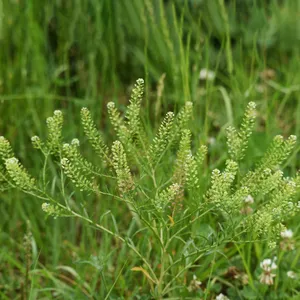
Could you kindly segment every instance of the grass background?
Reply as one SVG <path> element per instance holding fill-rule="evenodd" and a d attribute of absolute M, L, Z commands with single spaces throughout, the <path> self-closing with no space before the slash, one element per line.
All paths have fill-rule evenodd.
<path fill-rule="evenodd" d="M 30 137 L 36 134 L 43 137 L 46 133 L 44 120 L 56 109 L 62 109 L 66 118 L 65 134 L 66 140 L 84 135 L 78 125 L 80 108 L 86 106 L 90 109 L 108 141 L 112 140 L 106 109 L 107 102 L 114 101 L 124 110 L 133 82 L 140 77 L 146 79 L 146 92 L 143 115 L 146 126 L 156 126 L 168 110 L 177 110 L 187 101 L 193 101 L 195 108 L 193 131 L 203 143 L 208 143 L 214 136 L 218 143 L 210 146 L 209 153 L 212 164 L 207 170 L 207 175 L 213 167 L 223 163 L 225 152 L 223 128 L 229 124 L 238 124 L 248 101 L 257 101 L 259 114 L 256 133 L 252 139 L 245 163 L 250 166 L 255 158 L 259 156 L 275 134 L 300 134 L 300 2 L 296 0 L 228 0 L 147 0 L 115 1 L 107 0 L 73 1 L 1 0 L 0 7 L 0 133 L 10 140 L 18 156 L 32 174 L 37 175 L 42 164 L 42 159 L 38 152 L 31 150 Z M 31 299 L 47 299 L 51 296 L 60 299 L 104 299 L 111 287 L 116 284 L 111 297 L 131 298 L 140 293 L 138 284 L 133 280 L 128 262 L 124 262 L 128 253 L 117 244 L 112 252 L 111 246 L 115 243 L 107 236 L 85 227 L 75 220 L 63 219 L 45 219 L 40 201 L 14 191 L 3 191 L 0 195 L 1 220 L 0 248 L 0 294 L 3 299 L 26 299 L 26 287 Z M 30 284 L 26 285 L 26 250 L 23 243 L 28 219 L 33 237 L 33 260 Z M 106 203 L 92 199 L 87 205 L 100 213 L 111 210 L 117 219 L 122 213 L 117 203 Z M 214 81 L 199 81 L 199 73 L 204 67 L 217 73 Z M 294 174 L 300 165 L 296 152 L 286 164 L 288 174 Z M 120 230 L 126 230 L 126 220 L 120 220 Z"/>

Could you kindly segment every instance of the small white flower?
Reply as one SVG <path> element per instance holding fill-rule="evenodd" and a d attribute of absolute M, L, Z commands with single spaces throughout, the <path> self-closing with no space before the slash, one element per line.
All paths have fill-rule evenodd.
<path fill-rule="evenodd" d="M 216 297 L 216 300 L 229 300 L 229 298 L 221 293 Z"/>
<path fill-rule="evenodd" d="M 269 259 L 270 258 L 265 259 L 260 263 L 260 267 L 263 269 L 263 273 L 260 276 L 260 282 L 267 285 L 273 285 L 273 278 L 276 277 L 276 274 L 272 273 L 272 271 L 277 269 L 277 266 L 275 262 L 277 258 L 278 257 L 274 257 L 273 260 Z"/>
<path fill-rule="evenodd" d="M 10 158 L 6 160 L 6 165 L 13 165 L 18 164 L 18 159 L 14 157 Z"/>
<path fill-rule="evenodd" d="M 74 138 L 71 142 L 72 145 L 79 147 L 80 143 L 80 141 L 76 138 Z"/>
<path fill-rule="evenodd" d="M 274 281 L 273 280 L 274 277 L 276 277 L 276 274 L 270 273 L 262 273 L 260 277 L 260 282 L 267 285 L 273 285 Z"/>
<path fill-rule="evenodd" d="M 280 243 L 280 248 L 285 251 L 293 250 L 295 247 L 293 237 L 293 231 L 289 229 L 287 229 L 281 232 L 282 241 Z"/>
<path fill-rule="evenodd" d="M 66 150 L 70 147 L 70 144 L 68 143 L 64 143 L 63 145 L 63 149 Z"/>
<path fill-rule="evenodd" d="M 41 141 L 39 137 L 38 136 L 34 136 L 30 138 L 32 139 L 31 140 L 34 148 L 39 149 L 41 148 Z"/>
<path fill-rule="evenodd" d="M 31 141 L 34 142 L 39 142 L 40 140 L 41 139 L 37 136 L 33 136 L 32 138 L 31 136 Z"/>
<path fill-rule="evenodd" d="M 283 142 L 284 139 L 282 135 L 276 135 L 274 138 L 274 142 L 275 140 L 278 144 L 279 143 Z"/>
<path fill-rule="evenodd" d="M 136 83 L 140 85 L 143 85 L 144 83 L 144 79 L 140 78 L 138 79 L 137 79 Z"/>
<path fill-rule="evenodd" d="M 51 124 L 53 121 L 53 117 L 48 117 L 46 120 L 47 125 L 48 124 Z"/>
<path fill-rule="evenodd" d="M 59 110 L 55 110 L 54 113 L 55 116 L 61 116 L 62 114 L 63 113 Z"/>
<path fill-rule="evenodd" d="M 287 274 L 288 277 L 292 279 L 296 279 L 297 278 L 297 274 L 296 273 L 292 271 L 288 271 Z"/>
<path fill-rule="evenodd" d="M 199 290 L 202 283 L 201 281 L 197 280 L 197 276 L 194 274 L 189 286 L 188 289 L 190 292 Z"/>
<path fill-rule="evenodd" d="M 215 75 L 216 76 L 214 71 L 209 70 L 205 68 L 204 68 L 200 70 L 199 77 L 200 80 L 206 80 L 211 81 L 215 79 Z"/>
<path fill-rule="evenodd" d="M 244 200 L 245 203 L 252 204 L 254 203 L 254 200 L 252 196 L 250 195 L 248 195 Z"/>
<path fill-rule="evenodd" d="M 250 102 L 249 102 L 248 106 L 253 109 L 257 108 L 256 107 L 256 103 L 252 101 Z"/>
<path fill-rule="evenodd" d="M 219 176 L 221 173 L 222 172 L 218 169 L 214 169 L 212 172 L 212 175 L 215 176 Z"/>
<path fill-rule="evenodd" d="M 48 203 L 43 203 L 42 206 L 42 210 L 46 212 L 49 210 L 50 204 Z"/>
<path fill-rule="evenodd" d="M 275 263 L 276 258 L 275 260 L 275 258 L 272 260 L 268 258 L 269 259 L 264 259 L 260 264 L 260 266 L 264 271 L 269 272 L 273 270 L 277 269 L 277 265 Z"/>
<path fill-rule="evenodd" d="M 172 112 L 168 112 L 167 115 L 169 117 L 174 117 L 174 113 Z"/>
<path fill-rule="evenodd" d="M 281 237 L 287 239 L 289 239 L 293 237 L 293 233 L 292 230 L 288 229 L 286 230 L 281 232 Z"/>
<path fill-rule="evenodd" d="M 174 193 L 177 193 L 180 189 L 180 185 L 176 183 L 175 183 L 171 185 L 170 188 Z"/>
<path fill-rule="evenodd" d="M 110 109 L 116 108 L 115 107 L 115 103 L 113 102 L 108 102 L 107 104 L 107 108 Z"/>
<path fill-rule="evenodd" d="M 213 137 L 209 137 L 208 139 L 208 143 L 212 146 L 216 143 L 216 139 Z"/>
<path fill-rule="evenodd" d="M 277 266 L 274 261 L 273 261 L 271 265 L 271 270 L 273 270 L 277 269 Z"/>

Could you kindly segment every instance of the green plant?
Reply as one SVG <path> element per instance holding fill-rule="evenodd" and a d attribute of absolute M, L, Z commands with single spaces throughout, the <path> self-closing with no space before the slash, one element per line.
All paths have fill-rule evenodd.
<path fill-rule="evenodd" d="M 183 284 L 184 277 L 189 271 L 199 268 L 206 272 L 199 264 L 209 256 L 215 257 L 217 250 L 229 243 L 238 244 L 267 240 L 270 247 L 274 248 L 284 228 L 284 221 L 298 211 L 299 205 L 293 201 L 300 185 L 300 174 L 292 178 L 284 177 L 278 166 L 291 154 L 296 142 L 296 136 L 291 136 L 286 140 L 277 135 L 257 166 L 246 170 L 242 162 L 254 126 L 256 105 L 252 101 L 248 104 L 240 129 L 228 126 L 227 135 L 229 154 L 223 171 L 216 169 L 212 170 L 210 180 L 204 176 L 207 158 L 207 148 L 192 137 L 189 125 L 193 111 L 192 102 L 187 102 L 177 115 L 168 111 L 155 136 L 145 130 L 140 114 L 144 83 L 143 79 L 137 79 L 124 119 L 111 101 L 107 106 L 109 117 L 118 138 L 110 148 L 98 130 L 87 107 L 81 110 L 81 119 L 85 134 L 97 156 L 97 164 L 90 161 L 81 154 L 79 140 L 74 138 L 70 144 L 62 142 L 63 116 L 60 111 L 55 111 L 53 117 L 47 118 L 48 137 L 45 142 L 35 135 L 32 139 L 34 148 L 40 149 L 44 157 L 44 165 L 39 179 L 33 178 L 15 156 L 9 143 L 4 137 L 0 137 L 1 177 L 0 185 L 4 188 L 15 188 L 43 200 L 42 209 L 47 215 L 55 217 L 75 217 L 113 237 L 116 243 L 121 243 L 139 260 L 139 265 L 130 266 L 132 271 L 141 272 L 148 283 L 153 297 L 157 299 L 178 294 L 188 288 Z M 115 220 L 108 229 L 102 222 L 108 213 L 105 211 L 99 220 L 93 219 L 93 211 L 86 211 L 85 203 L 94 194 L 99 201 L 119 201 L 120 207 L 132 215 L 127 222 Z M 49 177 L 48 162 L 53 158 L 57 163 L 57 168 L 62 171 L 60 181 L 49 187 Z M 202 277 L 207 288 L 203 293 L 207 298 L 210 287 L 211 272 Z M 211 230 L 204 231 L 199 229 L 209 221 Z M 121 229 L 124 225 L 131 229 Z M 251 287 L 255 290 L 252 280 Z M 195 278 L 194 286 L 198 282 Z"/>

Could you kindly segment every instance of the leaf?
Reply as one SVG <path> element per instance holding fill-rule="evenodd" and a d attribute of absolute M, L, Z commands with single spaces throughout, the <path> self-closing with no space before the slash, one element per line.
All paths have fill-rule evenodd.
<path fill-rule="evenodd" d="M 174 220 L 172 216 L 168 216 L 169 219 L 171 223 L 171 227 L 172 226 L 175 224 Z"/>
<path fill-rule="evenodd" d="M 143 272 L 144 275 L 151 281 L 156 284 L 155 280 L 153 279 L 152 278 L 150 275 L 144 268 L 140 267 L 134 267 L 130 270 L 133 271 L 139 271 Z"/>
<path fill-rule="evenodd" d="M 257 299 L 258 297 L 258 296 L 257 292 L 252 289 L 251 287 L 247 286 L 245 287 L 244 287 L 242 291 L 242 295 L 247 299 Z"/>

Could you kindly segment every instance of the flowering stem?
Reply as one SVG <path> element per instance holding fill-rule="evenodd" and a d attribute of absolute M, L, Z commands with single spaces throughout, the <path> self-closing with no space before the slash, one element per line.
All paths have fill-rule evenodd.
<path fill-rule="evenodd" d="M 148 268 L 150 271 L 155 281 L 158 282 L 158 280 L 152 268 L 148 262 L 143 256 L 136 248 L 133 244 L 128 242 L 129 241 L 125 239 L 119 235 L 113 232 L 99 224 L 95 223 L 91 220 L 71 210 L 69 211 L 75 216 L 93 225 L 97 228 L 113 236 L 118 239 L 122 242 L 124 243 L 139 256 Z"/>

